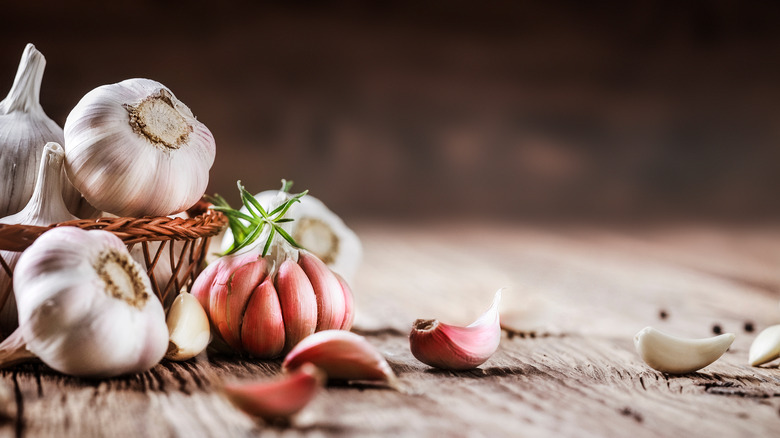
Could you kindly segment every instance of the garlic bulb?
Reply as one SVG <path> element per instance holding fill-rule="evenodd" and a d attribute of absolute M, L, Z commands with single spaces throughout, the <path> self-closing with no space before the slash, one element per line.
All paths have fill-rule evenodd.
<path fill-rule="evenodd" d="M 261 257 L 255 252 L 223 257 L 208 266 L 197 278 L 192 288 L 192 293 L 201 303 L 206 310 L 216 334 L 232 349 L 245 352 L 260 358 L 274 358 L 289 350 L 301 340 L 316 331 L 333 329 L 350 330 L 354 317 L 352 294 L 348 285 L 312 254 L 302 250 L 287 256 L 271 255 Z"/>
<path fill-rule="evenodd" d="M 18 213 L 0 219 L 0 223 L 46 226 L 59 222 L 78 219 L 71 215 L 66 207 L 62 197 L 62 167 L 64 156 L 64 150 L 58 143 L 50 142 L 44 146 L 33 195 L 26 206 Z M 18 326 L 16 304 L 12 291 L 12 280 L 4 270 L 0 270 L 0 329 L 5 337 Z M 0 255 L 9 267 L 13 270 L 22 252 L 8 251 L 0 251 Z"/>
<path fill-rule="evenodd" d="M 300 245 L 315 255 L 334 271 L 349 281 L 353 280 L 362 259 L 362 246 L 359 238 L 345 223 L 320 200 L 308 195 L 301 198 L 300 202 L 292 205 L 285 216 L 294 220 L 290 227 L 290 234 Z M 292 195 L 283 190 L 272 190 L 259 193 L 255 197 L 260 204 L 269 211 L 285 200 L 289 199 Z M 221 247 L 224 252 L 233 244 L 233 236 L 229 228 L 225 233 Z M 246 207 L 240 211 L 247 212 Z"/>
<path fill-rule="evenodd" d="M 168 88 L 158 82 L 146 79 L 129 79 L 118 83 L 99 87 L 86 94 L 68 115 L 65 125 L 66 172 L 73 184 L 95 208 L 120 216 L 163 216 L 186 210 L 201 198 L 207 186 L 210 168 L 214 162 L 215 146 L 213 136 L 205 125 L 196 120 L 189 108 L 179 101 Z"/>
<path fill-rule="evenodd" d="M 64 143 L 63 130 L 46 115 L 39 101 L 40 88 L 46 62 L 44 57 L 32 44 L 28 44 L 23 53 L 12 88 L 5 99 L 0 102 L 0 173 L 3 177 L 0 181 L 0 216 L 6 216 L 20 211 L 32 196 L 36 174 L 44 145 L 48 142 Z M 73 213 L 77 212 L 80 196 L 67 180 L 62 171 L 59 177 L 62 178 L 66 204 Z"/>
<path fill-rule="evenodd" d="M 121 240 L 109 232 L 101 230 L 86 231 L 75 227 L 58 227 L 45 232 L 22 254 L 14 273 L 14 290 L 18 306 L 20 329 L 8 339 L 16 339 L 20 331 L 26 344 L 26 348 L 53 369 L 69 375 L 93 377 L 109 377 L 148 370 L 162 359 L 168 346 L 168 331 L 162 306 L 152 292 L 150 282 L 141 265 L 133 261 Z M 4 351 L 4 345 L 0 344 L 0 351 Z"/>

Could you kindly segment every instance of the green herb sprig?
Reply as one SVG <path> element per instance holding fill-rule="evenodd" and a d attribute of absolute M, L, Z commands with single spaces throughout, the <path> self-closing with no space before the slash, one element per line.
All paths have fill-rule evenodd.
<path fill-rule="evenodd" d="M 270 227 L 267 239 L 263 247 L 262 256 L 267 255 L 275 235 L 279 235 L 295 248 L 302 248 L 291 235 L 282 228 L 280 224 L 291 222 L 293 219 L 284 217 L 290 207 L 308 193 L 308 190 L 294 195 L 289 199 L 277 207 L 273 211 L 267 212 L 252 194 L 248 192 L 239 180 L 237 184 L 241 196 L 242 202 L 248 213 L 233 209 L 223 197 L 217 194 L 207 198 L 213 204 L 210 208 L 221 212 L 228 217 L 228 225 L 234 237 L 233 245 L 221 255 L 232 254 L 254 243 L 261 235 L 266 226 Z M 283 180 L 281 191 L 288 192 L 292 185 L 292 181 Z"/>

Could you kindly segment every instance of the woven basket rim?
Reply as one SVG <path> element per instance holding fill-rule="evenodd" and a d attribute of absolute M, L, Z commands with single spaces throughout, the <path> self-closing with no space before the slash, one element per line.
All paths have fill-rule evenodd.
<path fill-rule="evenodd" d="M 128 245 L 146 241 L 187 240 L 193 240 L 218 235 L 227 224 L 227 217 L 220 212 L 208 208 L 200 204 L 195 210 L 198 214 L 190 218 L 172 217 L 164 216 L 158 217 L 148 216 L 139 218 L 129 217 L 103 217 L 95 219 L 81 219 L 57 223 L 49 226 L 41 226 L 14 224 L 0 224 L 0 250 L 11 251 L 22 251 L 32 244 L 35 239 L 48 230 L 57 227 L 72 226 L 87 230 L 101 230 L 110 231 Z"/>

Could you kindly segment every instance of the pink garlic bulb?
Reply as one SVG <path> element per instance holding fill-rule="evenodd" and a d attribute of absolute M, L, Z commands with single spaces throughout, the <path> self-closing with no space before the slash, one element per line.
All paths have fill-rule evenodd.
<path fill-rule="evenodd" d="M 354 320 L 353 299 L 351 290 L 345 281 L 331 270 L 318 258 L 305 250 L 297 250 L 282 258 L 268 256 L 262 257 L 256 252 L 222 257 L 211 264 L 199 275 L 192 288 L 192 293 L 204 307 L 213 327 L 213 332 L 235 351 L 248 353 L 259 358 L 274 358 L 289 350 L 307 336 L 317 331 L 336 329 L 349 330 Z"/>

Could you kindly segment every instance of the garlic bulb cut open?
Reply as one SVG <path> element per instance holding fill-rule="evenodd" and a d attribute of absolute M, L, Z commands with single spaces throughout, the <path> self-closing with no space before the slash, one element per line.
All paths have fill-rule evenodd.
<path fill-rule="evenodd" d="M 64 150 L 59 144 L 51 142 L 46 144 L 43 150 L 34 192 L 26 206 L 19 212 L 0 219 L 0 223 L 46 226 L 59 222 L 78 219 L 70 214 L 63 200 L 62 193 L 62 166 L 64 158 Z M 0 269 L 0 331 L 4 337 L 11 333 L 18 325 L 16 304 L 12 291 L 12 279 L 4 270 Z M 22 253 L 14 251 L 0 251 L 0 255 L 9 267 L 13 270 Z"/>
<path fill-rule="evenodd" d="M 198 201 L 205 191 L 215 155 L 215 144 L 212 134 L 205 125 L 196 120 L 189 108 L 179 101 L 168 88 L 158 82 L 147 79 L 129 79 L 119 83 L 98 87 L 85 95 L 67 117 L 64 130 L 66 157 L 66 172 L 73 184 L 94 208 L 120 216 L 163 216 L 186 210 Z"/>
<path fill-rule="evenodd" d="M 289 226 L 289 231 L 292 237 L 303 247 L 323 261 L 330 269 L 346 279 L 348 283 L 352 282 L 362 259 L 362 245 L 356 233 L 346 226 L 342 219 L 332 211 L 321 201 L 308 194 L 291 206 L 285 216 L 294 220 Z M 255 197 L 260 204 L 269 211 L 291 197 L 289 193 L 278 190 L 271 190 L 259 193 Z M 229 228 L 225 233 L 221 247 L 223 251 L 227 250 L 233 242 L 233 237 Z M 245 206 L 241 211 L 247 211 Z"/>
<path fill-rule="evenodd" d="M 148 370 L 162 359 L 168 346 L 168 331 L 162 306 L 152 291 L 150 281 L 142 266 L 133 260 L 121 240 L 109 232 L 101 230 L 86 231 L 75 227 L 58 227 L 45 232 L 21 255 L 14 274 L 14 291 L 18 306 L 20 330 L 26 344 L 26 348 L 53 369 L 69 375 L 93 377 L 109 377 Z"/>
<path fill-rule="evenodd" d="M 39 101 L 40 89 L 46 62 L 44 57 L 32 44 L 28 44 L 24 50 L 12 88 L 5 99 L 0 102 L 0 180 L 0 217 L 19 212 L 31 198 L 42 151 L 47 142 L 64 143 L 63 130 L 46 115 Z M 71 212 L 76 213 L 81 196 L 67 180 L 66 175 L 62 171 L 59 176 L 63 182 L 62 188 L 66 203 Z"/>

